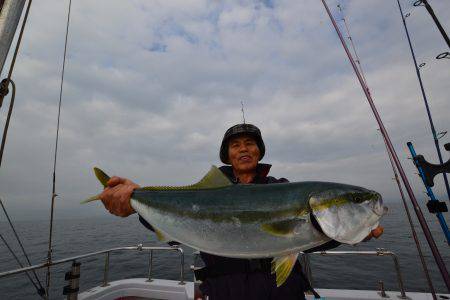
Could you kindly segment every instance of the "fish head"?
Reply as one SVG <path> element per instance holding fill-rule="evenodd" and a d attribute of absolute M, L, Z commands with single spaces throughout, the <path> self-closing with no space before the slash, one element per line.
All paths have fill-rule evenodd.
<path fill-rule="evenodd" d="M 311 212 L 325 235 L 339 242 L 347 244 L 355 244 L 360 242 L 366 238 L 372 230 L 378 227 L 380 218 L 387 212 L 387 208 L 383 204 L 382 198 L 379 193 L 359 187 L 343 185 L 339 187 L 335 187 L 310 195 L 309 202 Z"/>

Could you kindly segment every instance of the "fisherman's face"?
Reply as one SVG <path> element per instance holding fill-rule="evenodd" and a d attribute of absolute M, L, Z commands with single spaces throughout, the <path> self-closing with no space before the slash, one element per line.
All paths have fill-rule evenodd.
<path fill-rule="evenodd" d="M 251 172 L 255 170 L 259 160 L 260 156 L 260 151 L 257 144 L 256 140 L 252 137 L 247 135 L 243 135 L 232 138 L 229 142 L 228 149 L 229 160 L 234 170 L 239 173 L 246 172 Z"/>

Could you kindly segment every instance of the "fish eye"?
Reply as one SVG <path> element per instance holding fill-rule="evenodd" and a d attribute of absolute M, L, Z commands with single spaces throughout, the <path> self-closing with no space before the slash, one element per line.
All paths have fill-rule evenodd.
<path fill-rule="evenodd" d="M 353 201 L 359 203 L 363 201 L 363 197 L 362 199 L 361 195 L 354 195 L 353 197 Z"/>

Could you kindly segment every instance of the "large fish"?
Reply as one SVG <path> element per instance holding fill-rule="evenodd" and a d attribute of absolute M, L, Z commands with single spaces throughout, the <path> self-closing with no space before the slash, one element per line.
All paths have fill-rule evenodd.
<path fill-rule="evenodd" d="M 130 202 L 135 211 L 154 227 L 158 237 L 163 240 L 173 240 L 204 252 L 221 256 L 240 258 L 258 258 L 273 257 L 272 266 L 272 273 L 276 273 L 277 286 L 282 285 L 289 275 L 297 259 L 298 253 L 323 244 L 331 240 L 347 244 L 355 244 L 361 242 L 374 229 L 378 226 L 379 220 L 385 211 L 380 194 L 363 188 L 344 184 L 324 182 L 302 182 L 259 185 L 255 184 L 245 184 L 235 185 L 214 165 L 202 180 L 193 185 L 178 187 L 146 187 L 137 189 L 133 192 Z M 97 177 L 105 187 L 109 177 L 98 168 L 94 168 Z M 317 230 L 311 222 L 314 217 L 322 230 Z M 99 197 L 95 196 L 83 202 L 95 200 Z"/>

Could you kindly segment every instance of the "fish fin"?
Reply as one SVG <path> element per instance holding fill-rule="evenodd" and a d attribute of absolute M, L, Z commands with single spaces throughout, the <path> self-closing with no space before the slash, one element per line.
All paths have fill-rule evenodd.
<path fill-rule="evenodd" d="M 151 186 L 143 187 L 142 190 L 162 191 L 175 190 L 187 190 L 206 189 L 219 188 L 233 185 L 231 182 L 216 166 L 212 166 L 209 172 L 198 182 L 194 184 L 185 186 Z"/>
<path fill-rule="evenodd" d="M 96 167 L 93 168 L 95 174 L 97 178 L 101 183 L 105 189 L 107 186 L 107 182 L 109 181 L 110 177 L 104 172 L 100 169 Z"/>
<path fill-rule="evenodd" d="M 80 202 L 81 204 L 85 204 L 96 200 L 100 200 L 99 196 L 101 195 L 99 193 L 98 195 L 92 196 Z"/>
<path fill-rule="evenodd" d="M 266 223 L 261 225 L 261 229 L 265 232 L 272 235 L 276 236 L 285 237 L 289 237 L 293 235 L 297 227 L 303 224 L 307 221 L 303 219 L 287 219 L 289 220 L 284 220 L 270 223 Z"/>
<path fill-rule="evenodd" d="M 271 272 L 272 274 L 276 273 L 276 281 L 277 287 L 281 286 L 286 280 L 289 276 L 297 260 L 298 254 L 299 253 L 293 253 L 285 256 L 273 258 L 271 265 Z"/>
<path fill-rule="evenodd" d="M 159 230 L 155 228 L 154 227 L 154 231 L 159 241 L 164 242 L 168 241 L 169 239 Z"/>
<path fill-rule="evenodd" d="M 232 185 L 231 181 L 215 166 L 213 165 L 208 173 L 197 183 L 191 186 L 194 188 L 216 188 L 228 186 Z"/>
<path fill-rule="evenodd" d="M 109 181 L 110 177 L 100 169 L 96 167 L 93 168 L 96 178 L 100 181 L 104 188 L 108 187 L 107 186 L 107 182 Z M 97 200 L 100 200 L 99 196 L 101 195 L 100 194 L 93 196 L 92 196 L 80 202 L 83 204 Z"/>

